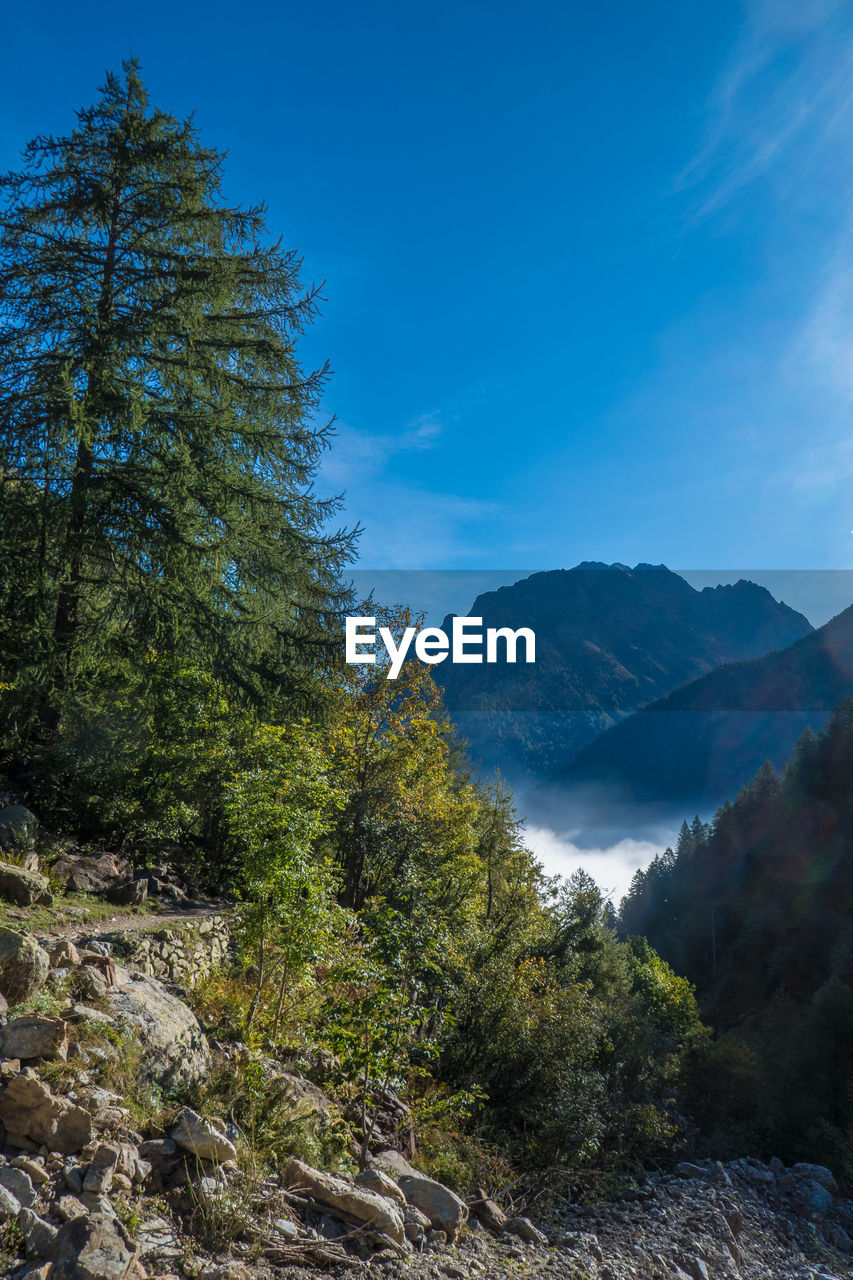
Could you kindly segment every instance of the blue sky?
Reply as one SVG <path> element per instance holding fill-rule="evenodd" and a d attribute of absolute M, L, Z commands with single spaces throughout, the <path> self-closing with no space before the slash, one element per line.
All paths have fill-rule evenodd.
<path fill-rule="evenodd" d="M 338 417 L 339 438 L 323 469 L 326 486 L 347 489 L 347 519 L 363 523 L 362 563 L 379 568 L 558 568 L 584 559 L 663 562 L 678 567 L 847 568 L 853 552 L 853 7 L 842 0 L 646 1 L 488 3 L 436 0 L 429 6 L 373 3 L 148 3 L 132 7 L 47 0 L 34 12 L 6 12 L 0 64 L 1 164 L 13 168 L 23 142 L 38 131 L 65 132 L 74 107 L 92 100 L 107 68 L 136 53 L 155 102 L 179 115 L 194 110 L 205 141 L 228 150 L 227 195 L 235 201 L 267 200 L 270 229 L 304 254 L 306 279 L 327 279 L 324 316 L 302 344 L 305 360 L 334 366 L 326 407 Z"/>

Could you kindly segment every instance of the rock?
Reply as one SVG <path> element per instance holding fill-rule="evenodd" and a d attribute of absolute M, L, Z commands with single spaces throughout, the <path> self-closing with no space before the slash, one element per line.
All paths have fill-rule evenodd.
<path fill-rule="evenodd" d="M 734 1206 L 727 1207 L 723 1212 L 723 1216 L 729 1228 L 734 1239 L 737 1240 L 743 1230 L 744 1220 L 741 1210 Z"/>
<path fill-rule="evenodd" d="M 107 890 L 105 895 L 108 901 L 116 905 L 139 906 L 147 899 L 148 889 L 147 879 L 134 879 L 114 886 Z"/>
<path fill-rule="evenodd" d="M 800 1162 L 793 1165 L 791 1172 L 798 1177 L 806 1177 L 821 1185 L 834 1196 L 838 1196 L 838 1186 L 834 1175 L 829 1169 L 823 1166 Z"/>
<path fill-rule="evenodd" d="M 84 1192 L 100 1194 L 108 1192 L 112 1186 L 113 1178 L 119 1159 L 119 1148 L 113 1143 L 99 1143 L 94 1152 L 89 1167 L 83 1179 L 82 1188 Z"/>
<path fill-rule="evenodd" d="M 112 1218 L 116 1217 L 113 1207 L 107 1196 L 101 1193 L 95 1192 L 82 1191 L 79 1198 L 89 1213 L 103 1214 Z"/>
<path fill-rule="evenodd" d="M 139 1183 L 144 1182 L 151 1172 L 152 1164 L 141 1156 L 139 1148 L 133 1144 L 128 1142 L 117 1143 L 118 1156 L 117 1167 L 117 1173 L 125 1176 L 133 1183 Z"/>
<path fill-rule="evenodd" d="M 119 1019 L 129 1026 L 142 1045 L 143 1055 L 140 1067 L 140 1078 L 163 1085 L 177 1086 L 194 1083 L 206 1077 L 211 1065 L 206 1037 L 192 1011 L 176 996 L 168 992 L 159 981 L 150 977 L 139 976 L 108 992 L 109 1010 Z"/>
<path fill-rule="evenodd" d="M 8 852 L 16 852 L 31 848 L 35 841 L 38 832 L 39 822 L 35 815 L 23 805 L 11 804 L 0 809 L 0 848 Z"/>
<path fill-rule="evenodd" d="M 709 1280 L 709 1273 L 708 1268 L 704 1260 L 698 1257 L 691 1259 L 690 1268 L 690 1274 L 693 1280 Z"/>
<path fill-rule="evenodd" d="M 169 1139 L 151 1139 L 142 1143 L 139 1148 L 139 1154 L 141 1159 L 149 1164 L 154 1173 L 162 1174 L 168 1172 L 178 1161 L 178 1149 L 176 1143 Z"/>
<path fill-rule="evenodd" d="M 16 1218 L 21 1209 L 21 1204 L 6 1188 L 0 1185 L 0 1221 L 4 1222 Z"/>
<path fill-rule="evenodd" d="M 86 1207 L 76 1196 L 66 1194 L 60 1196 L 52 1202 L 51 1211 L 65 1222 L 87 1213 Z"/>
<path fill-rule="evenodd" d="M 844 1228 L 838 1225 L 833 1225 L 828 1231 L 828 1236 L 834 1247 L 843 1253 L 848 1253 L 853 1252 L 853 1240 Z"/>
<path fill-rule="evenodd" d="M 57 1228 L 42 1219 L 30 1208 L 23 1208 L 18 1215 L 17 1223 L 22 1233 L 28 1255 L 43 1258 L 51 1256 L 54 1250 L 58 1233 Z"/>
<path fill-rule="evenodd" d="M 30 1179 L 34 1186 L 40 1186 L 49 1181 L 49 1176 L 43 1164 L 38 1160 L 25 1156 L 13 1158 L 10 1163 L 12 1167 L 22 1170 Z"/>
<path fill-rule="evenodd" d="M 92 1007 L 75 1002 L 64 1014 L 66 1021 L 78 1022 L 90 1022 L 101 1023 L 105 1025 L 114 1025 L 115 1020 L 112 1016 Z M 104 986 L 104 994 L 106 994 L 106 986 Z"/>
<path fill-rule="evenodd" d="M 99 971 L 108 988 L 117 984 L 116 964 L 110 955 L 104 955 L 93 949 L 82 952 L 80 957 L 82 966 L 87 969 L 93 969 Z"/>
<path fill-rule="evenodd" d="M 251 1280 L 249 1271 L 242 1263 L 233 1261 L 220 1264 L 215 1263 L 204 1265 L 198 1273 L 198 1280 Z"/>
<path fill-rule="evenodd" d="M 0 991 L 11 1005 L 19 1003 L 36 993 L 43 985 L 48 975 L 50 964 L 48 955 L 31 935 L 0 927 Z"/>
<path fill-rule="evenodd" d="M 707 1175 L 707 1171 L 701 1166 L 688 1162 L 679 1162 L 676 1167 L 676 1171 L 680 1177 L 688 1179 L 704 1179 Z"/>
<path fill-rule="evenodd" d="M 74 974 L 73 989 L 76 995 L 84 1001 L 90 1000 L 100 1002 L 106 999 L 109 988 L 107 979 L 100 968 L 87 964 L 81 964 Z"/>
<path fill-rule="evenodd" d="M 469 1206 L 470 1210 L 488 1231 L 496 1235 L 501 1235 L 507 1225 L 507 1218 L 503 1211 L 494 1201 L 487 1197 L 481 1197 Z"/>
<path fill-rule="evenodd" d="M 92 1117 L 82 1108 L 52 1094 L 48 1086 L 28 1071 L 10 1079 L 0 1103 L 0 1119 L 5 1127 L 8 1145 L 24 1145 L 18 1139 L 29 1139 L 54 1151 L 69 1154 L 80 1150 L 92 1141 Z"/>
<path fill-rule="evenodd" d="M 420 1209 L 428 1218 L 433 1228 L 444 1232 L 449 1242 L 453 1242 L 461 1228 L 468 1221 L 468 1207 L 453 1191 L 434 1180 L 414 1171 L 410 1174 L 399 1175 L 398 1183 L 408 1203 Z"/>
<path fill-rule="evenodd" d="M 426 1215 L 412 1205 L 406 1205 L 403 1214 L 406 1239 L 411 1243 L 418 1246 L 425 1240 L 427 1233 L 430 1229 L 430 1222 Z"/>
<path fill-rule="evenodd" d="M 285 1172 L 285 1183 L 289 1188 L 305 1190 L 314 1199 L 346 1215 L 360 1224 L 372 1227 L 379 1233 L 400 1245 L 405 1239 L 403 1216 L 401 1209 L 389 1199 L 351 1184 L 338 1177 L 317 1171 L 298 1159 L 291 1159 Z"/>
<path fill-rule="evenodd" d="M 797 1182 L 796 1193 L 798 1211 L 803 1217 L 824 1216 L 832 1206 L 833 1196 L 822 1184 L 811 1178 L 799 1178 Z"/>
<path fill-rule="evenodd" d="M 548 1244 L 547 1237 L 541 1232 L 525 1217 L 514 1217 L 507 1220 L 505 1226 L 505 1232 L 514 1235 L 528 1243 L 544 1246 Z"/>
<path fill-rule="evenodd" d="M 35 904 L 52 905 L 53 899 L 47 879 L 39 874 L 5 862 L 0 861 L 0 897 L 22 906 L 29 906 Z"/>
<path fill-rule="evenodd" d="M 170 1135 L 172 1140 L 183 1149 L 200 1158 L 219 1162 L 236 1159 L 236 1150 L 233 1144 L 217 1125 L 205 1119 L 188 1107 L 184 1107 L 178 1114 Z"/>
<path fill-rule="evenodd" d="M 406 1206 L 406 1198 L 397 1184 L 387 1175 L 378 1169 L 366 1169 L 358 1174 L 354 1180 L 357 1185 L 393 1201 L 404 1207 Z"/>
<path fill-rule="evenodd" d="M 103 893 L 115 885 L 126 882 L 131 876 L 130 863 L 107 852 L 97 856 L 83 855 L 62 855 L 51 867 L 52 876 L 70 891 L 97 893 Z"/>
<path fill-rule="evenodd" d="M 124 1280 L 135 1258 L 135 1249 L 124 1227 L 116 1219 L 104 1214 L 74 1217 L 59 1229 L 53 1253 L 54 1261 L 50 1280 Z"/>
<path fill-rule="evenodd" d="M 298 1224 L 290 1219 L 280 1217 L 273 1220 L 273 1229 L 279 1235 L 287 1239 L 296 1239 L 300 1237 L 300 1230 Z"/>
<path fill-rule="evenodd" d="M 295 1072 L 284 1071 L 279 1068 L 275 1070 L 276 1081 L 284 1085 L 288 1101 L 302 1115 L 314 1114 L 325 1120 L 329 1116 L 331 1108 L 331 1100 L 319 1087 Z"/>
<path fill-rule="evenodd" d="M 28 1268 L 25 1272 L 19 1274 L 21 1280 L 50 1280 L 52 1265 L 49 1261 L 41 1264 L 34 1264 Z"/>
<path fill-rule="evenodd" d="M 77 967 L 80 963 L 80 957 L 77 948 L 70 939 L 61 938 L 54 941 L 48 948 L 50 963 L 53 968 L 64 967 Z"/>
<path fill-rule="evenodd" d="M 0 1184 L 13 1195 L 22 1207 L 29 1208 L 36 1202 L 36 1192 L 31 1178 L 23 1169 L 10 1166 L 0 1166 Z"/>
<path fill-rule="evenodd" d="M 68 1048 L 67 1027 L 64 1019 L 30 1015 L 13 1019 L 0 1029 L 0 1054 L 6 1057 L 27 1060 L 40 1058 L 65 1060 Z"/>
<path fill-rule="evenodd" d="M 372 1159 L 372 1167 L 379 1168 L 387 1173 L 393 1178 L 398 1179 L 400 1175 L 417 1175 L 417 1171 L 401 1153 L 395 1149 L 389 1149 L 378 1152 Z"/>

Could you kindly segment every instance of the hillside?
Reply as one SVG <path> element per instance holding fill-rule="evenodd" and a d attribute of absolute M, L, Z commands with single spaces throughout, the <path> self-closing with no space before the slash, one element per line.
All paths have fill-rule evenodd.
<path fill-rule="evenodd" d="M 497 765 L 514 784 L 548 776 L 604 731 L 650 701 L 724 664 L 784 647 L 812 631 L 806 617 L 774 599 L 766 589 L 749 582 L 697 590 L 663 566 L 584 563 L 572 569 L 539 573 L 476 598 L 469 614 L 483 618 L 485 626 L 533 627 L 537 644 L 535 665 L 462 666 L 445 663 L 432 669 L 451 717 L 470 744 L 472 756 L 487 772 Z"/>
<path fill-rule="evenodd" d="M 540 810 L 580 812 L 605 805 L 656 805 L 666 809 L 709 811 L 747 782 L 766 759 L 780 768 L 806 726 L 816 731 L 825 724 L 833 708 L 853 694 L 853 606 L 823 626 L 784 649 L 752 660 L 727 665 L 657 700 L 614 727 L 582 751 L 575 761 L 539 789 L 533 803 Z"/>
<path fill-rule="evenodd" d="M 822 734 L 805 733 L 779 777 L 767 764 L 708 825 L 683 826 L 676 850 L 668 850 L 636 875 L 620 912 L 625 934 L 640 933 L 695 984 L 703 1013 L 724 1036 L 716 1043 L 717 1069 L 702 1074 L 704 1123 L 736 1147 L 748 1137 L 751 1148 L 805 1159 L 835 1151 L 849 1168 L 848 1142 L 853 1115 L 849 1086 L 853 1035 L 853 700 L 834 710 Z"/>
<path fill-rule="evenodd" d="M 211 996 L 234 957 L 233 904 L 188 900 L 173 875 L 125 878 L 129 869 L 112 856 L 74 853 L 53 864 L 66 882 L 89 880 L 89 893 L 70 890 L 53 876 L 54 892 L 40 891 L 43 901 L 17 906 L 45 882 L 40 872 L 6 864 L 0 892 L 0 974 L 17 1001 L 0 1027 L 0 1269 L 15 1280 L 307 1280 L 343 1273 L 414 1280 L 504 1280 L 506 1276 L 551 1277 L 555 1280 L 708 1277 L 849 1277 L 853 1208 L 827 1167 L 750 1159 L 682 1161 L 666 1172 L 638 1170 L 614 1180 L 610 1198 L 526 1198 L 517 1185 L 462 1196 L 425 1173 L 393 1144 L 415 1117 L 389 1088 L 384 1094 L 367 1169 L 323 1171 L 291 1153 L 354 1139 L 356 1115 L 325 1061 L 304 1051 L 276 1057 L 257 1046 L 231 1043 L 211 1017 Z M 147 885 L 140 905 L 114 907 L 130 885 Z M 257 1152 L 273 1142 L 281 1163 L 260 1172 Z"/>

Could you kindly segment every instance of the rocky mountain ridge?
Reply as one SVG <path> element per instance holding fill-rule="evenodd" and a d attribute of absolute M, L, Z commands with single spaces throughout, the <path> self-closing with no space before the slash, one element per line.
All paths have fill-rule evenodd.
<path fill-rule="evenodd" d="M 853 695 L 853 606 L 817 630 L 786 647 L 747 661 L 727 664 L 656 700 L 613 727 L 584 749 L 570 765 L 536 789 L 535 807 L 543 812 L 569 807 L 582 820 L 583 811 L 619 804 L 668 806 L 682 815 L 685 810 L 709 811 L 745 785 L 767 759 L 777 768 L 782 766 L 806 727 L 818 733 L 836 707 Z"/>
<path fill-rule="evenodd" d="M 606 565 L 587 561 L 573 569 L 536 573 L 509 586 L 477 596 L 469 612 L 490 627 L 531 627 L 536 633 L 536 664 L 456 665 L 446 662 L 432 668 L 451 718 L 469 741 L 473 758 L 488 772 L 496 766 L 516 785 L 550 776 L 608 728 L 647 703 L 728 662 L 751 658 L 786 646 L 813 630 L 805 617 L 772 597 L 766 589 L 748 581 L 697 590 L 663 565 Z"/>

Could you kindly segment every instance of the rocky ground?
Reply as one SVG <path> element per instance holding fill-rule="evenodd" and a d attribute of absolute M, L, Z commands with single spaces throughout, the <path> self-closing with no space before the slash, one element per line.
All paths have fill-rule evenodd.
<path fill-rule="evenodd" d="M 227 910 L 195 900 L 161 867 L 134 876 L 120 859 L 69 852 L 53 866 L 49 883 L 33 859 L 0 863 L 0 900 L 6 903 L 0 947 L 0 1275 L 18 1280 L 315 1280 L 319 1274 L 360 1274 L 393 1280 L 497 1280 L 502 1277 L 553 1277 L 568 1280 L 713 1280 L 717 1278 L 829 1280 L 853 1275 L 853 1202 L 842 1197 L 828 1168 L 746 1160 L 679 1165 L 673 1174 L 649 1173 L 598 1205 L 553 1200 L 547 1214 L 496 1203 L 482 1195 L 466 1200 L 414 1168 L 394 1144 L 402 1103 L 388 1095 L 375 1102 L 375 1133 L 370 1166 L 358 1176 L 325 1173 L 293 1157 L 275 1179 L 255 1172 L 247 1139 L 228 1116 L 181 1104 L 219 1068 L 231 1069 L 246 1047 L 212 1042 L 193 1012 L 191 990 L 224 961 L 228 944 Z M 321 1087 L 288 1064 L 255 1054 L 253 1066 L 293 1111 L 326 1119 L 336 1105 Z M 117 907 L 106 919 L 55 901 L 56 886 Z M 141 1086 L 173 1102 L 144 1113 L 133 1102 Z M 0 808 L 0 844 L 11 822 L 30 821 Z"/>

